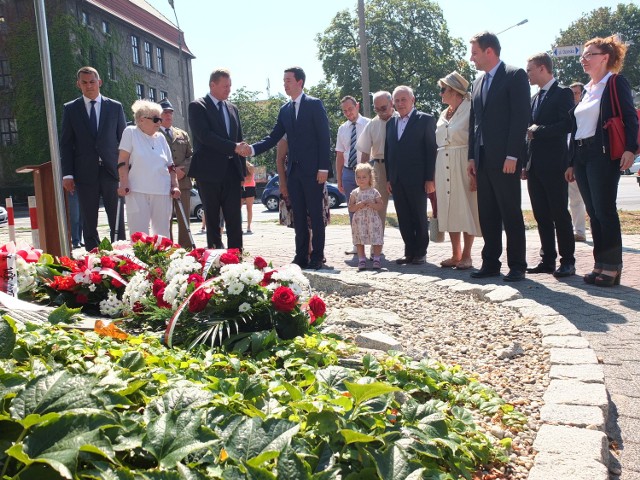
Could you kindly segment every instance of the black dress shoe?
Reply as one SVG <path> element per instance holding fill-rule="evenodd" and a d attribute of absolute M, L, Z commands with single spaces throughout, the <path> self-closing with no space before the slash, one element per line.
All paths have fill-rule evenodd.
<path fill-rule="evenodd" d="M 558 278 L 567 277 L 574 275 L 576 273 L 575 266 L 570 264 L 565 264 L 567 265 L 562 265 L 553 273 L 554 277 Z"/>
<path fill-rule="evenodd" d="M 525 272 L 532 274 L 537 274 L 542 273 L 549 274 L 553 274 L 555 270 L 555 266 L 547 265 L 541 263 L 536 266 L 537 267 L 529 268 Z"/>
<path fill-rule="evenodd" d="M 307 262 L 304 262 L 300 260 L 298 260 L 294 258 L 294 260 L 290 263 L 298 265 L 301 269 L 303 269 L 307 268 L 308 264 Z"/>
<path fill-rule="evenodd" d="M 481 279 L 483 278 L 496 277 L 500 276 L 500 271 L 488 270 L 489 269 L 480 268 L 482 269 L 472 272 L 470 276 L 473 278 Z"/>
<path fill-rule="evenodd" d="M 509 282 L 515 282 L 520 281 L 525 279 L 525 274 L 523 271 L 515 270 L 510 270 L 508 274 L 503 278 L 504 281 Z"/>
<path fill-rule="evenodd" d="M 421 257 L 416 257 L 412 259 L 411 264 L 417 265 L 421 265 L 426 263 L 426 256 L 419 256 Z"/>
<path fill-rule="evenodd" d="M 333 266 L 330 266 L 322 262 L 310 262 L 307 266 L 303 268 L 307 270 L 319 270 L 323 269 L 328 270 L 333 270 Z"/>
<path fill-rule="evenodd" d="M 414 258 L 407 256 L 403 256 L 405 257 L 398 258 L 396 261 L 396 263 L 400 265 L 404 264 L 408 264 L 412 263 L 413 259 Z"/>

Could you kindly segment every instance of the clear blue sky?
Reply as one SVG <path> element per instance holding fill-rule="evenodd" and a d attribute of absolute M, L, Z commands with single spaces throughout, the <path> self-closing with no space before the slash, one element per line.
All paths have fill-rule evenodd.
<path fill-rule="evenodd" d="M 355 11 L 358 0 L 322 0 L 316 3 L 305 0 L 235 0 L 224 2 L 212 0 L 173 0 L 180 26 L 185 32 L 186 43 L 197 58 L 193 62 L 193 79 L 195 96 L 200 96 L 207 92 L 209 73 L 218 66 L 231 69 L 233 89 L 243 86 L 250 90 L 261 91 L 261 97 L 266 97 L 267 78 L 270 80 L 271 94 L 283 93 L 282 80 L 284 67 L 299 65 L 305 69 L 308 86 L 318 83 L 323 77 L 322 67 L 317 55 L 315 36 L 326 29 L 337 12 L 346 9 Z M 516 0 L 439 0 L 452 35 L 466 41 L 476 32 L 486 30 L 498 32 L 525 19 L 529 22 L 501 34 L 502 59 L 511 65 L 524 66 L 528 56 L 551 48 L 559 32 L 586 13 L 603 6 L 615 7 L 619 3 L 630 3 L 610 0 L 542 0 L 527 3 Z M 146 0 L 174 23 L 175 17 L 167 0 Z"/>

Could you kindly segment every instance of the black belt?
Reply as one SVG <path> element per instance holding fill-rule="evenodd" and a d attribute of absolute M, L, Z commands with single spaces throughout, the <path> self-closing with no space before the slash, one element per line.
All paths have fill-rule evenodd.
<path fill-rule="evenodd" d="M 596 137 L 595 135 L 593 136 L 588 138 L 582 139 L 576 139 L 575 142 L 576 146 L 581 147 L 586 147 L 597 144 L 596 143 Z"/>
<path fill-rule="evenodd" d="M 385 159 L 383 158 L 381 159 L 372 159 L 372 162 L 376 162 L 383 163 L 385 162 Z"/>

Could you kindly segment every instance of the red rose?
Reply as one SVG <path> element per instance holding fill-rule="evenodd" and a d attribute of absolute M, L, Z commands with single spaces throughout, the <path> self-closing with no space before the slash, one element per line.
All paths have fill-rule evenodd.
<path fill-rule="evenodd" d="M 171 248 L 175 245 L 174 244 L 171 239 L 170 239 L 166 237 L 159 237 L 160 241 L 160 245 L 159 243 L 158 248 L 160 250 L 166 250 Z"/>
<path fill-rule="evenodd" d="M 194 292 L 189 301 L 188 310 L 192 313 L 196 313 L 204 310 L 212 296 L 214 292 L 208 292 L 205 287 Z"/>
<path fill-rule="evenodd" d="M 196 287 L 200 285 L 200 284 L 204 282 L 204 278 L 200 275 L 196 273 L 193 273 L 189 275 L 187 282 L 189 283 L 193 283 Z"/>
<path fill-rule="evenodd" d="M 316 295 L 310 298 L 308 305 L 311 312 L 316 319 L 325 315 L 326 311 L 326 304 L 321 298 Z"/>
<path fill-rule="evenodd" d="M 137 303 L 136 301 L 133 307 L 133 312 L 137 314 L 144 312 L 145 308 L 143 304 L 142 303 L 138 301 Z"/>
<path fill-rule="evenodd" d="M 79 292 L 76 296 L 76 302 L 80 304 L 86 304 L 88 301 L 89 300 L 87 295 L 80 293 Z"/>
<path fill-rule="evenodd" d="M 227 248 L 227 253 L 233 254 L 237 256 L 239 258 L 241 258 L 241 254 L 240 249 L 234 248 L 229 248 L 228 250 Z"/>
<path fill-rule="evenodd" d="M 265 272 L 262 280 L 260 283 L 261 286 L 266 286 L 273 282 L 272 277 L 276 270 L 270 270 L 272 271 Z"/>
<path fill-rule="evenodd" d="M 226 252 L 220 256 L 220 262 L 226 265 L 227 264 L 236 264 L 240 263 L 238 256 L 232 253 Z"/>
<path fill-rule="evenodd" d="M 143 232 L 136 232 L 131 235 L 131 243 L 135 243 L 139 241 L 146 242 L 148 235 Z"/>
<path fill-rule="evenodd" d="M 267 262 L 261 257 L 255 257 L 254 261 L 254 265 L 257 269 L 262 270 L 268 266 Z"/>
<path fill-rule="evenodd" d="M 164 290 L 166 286 L 165 282 L 161 279 L 156 279 L 153 281 L 152 292 L 155 297 L 158 297 L 158 293 L 160 290 Z"/>
<path fill-rule="evenodd" d="M 286 313 L 290 312 L 296 307 L 297 303 L 297 297 L 292 290 L 288 287 L 284 286 L 280 286 L 275 290 L 271 299 L 275 309 L 278 311 Z"/>
<path fill-rule="evenodd" d="M 109 257 L 108 256 L 104 256 L 100 259 L 101 265 L 103 268 L 107 268 L 114 269 L 116 266 L 115 262 Z"/>

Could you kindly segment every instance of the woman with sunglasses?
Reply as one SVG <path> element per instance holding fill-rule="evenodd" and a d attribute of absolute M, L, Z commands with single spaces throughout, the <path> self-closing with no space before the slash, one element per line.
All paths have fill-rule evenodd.
<path fill-rule="evenodd" d="M 126 196 L 127 221 L 130 235 L 136 232 L 169 237 L 172 212 L 172 199 L 180 199 L 180 191 L 170 148 L 163 134 L 159 132 L 162 108 L 159 104 L 146 100 L 138 100 L 131 106 L 134 114 L 135 126 L 129 126 L 124 130 L 119 148 L 118 170 L 120 183 L 118 192 L 119 196 Z"/>
<path fill-rule="evenodd" d="M 590 219 L 593 242 L 594 267 L 592 272 L 583 277 L 586 283 L 601 286 L 611 286 L 620 284 L 622 265 L 622 244 L 620 223 L 616 206 L 617 191 L 621 172 L 630 167 L 634 160 L 634 153 L 637 149 L 638 120 L 629 83 L 622 75 L 616 75 L 615 82 L 623 121 L 625 125 L 626 143 L 625 150 L 621 158 L 611 160 L 608 134 L 604 127 L 608 119 L 614 116 L 610 92 L 613 73 L 619 72 L 622 68 L 627 46 L 612 36 L 605 38 L 593 38 L 586 43 L 579 61 L 591 80 L 584 88 L 584 93 L 580 103 L 570 112 L 574 123 L 572 132 L 573 154 L 565 176 L 568 182 L 576 181 L 585 204 Z"/>
<path fill-rule="evenodd" d="M 475 236 L 481 235 L 479 221 L 477 199 L 474 179 L 470 179 L 467 174 L 468 154 L 469 121 L 471 102 L 468 90 L 469 82 L 455 71 L 438 81 L 442 103 L 448 106 L 442 112 L 437 123 L 436 138 L 438 149 L 435 178 L 436 189 L 438 226 L 440 231 L 448 231 L 452 246 L 452 256 L 440 263 L 443 268 L 468 269 L 472 267 L 471 251 Z M 464 240 L 464 248 L 461 244 L 461 234 Z"/>

